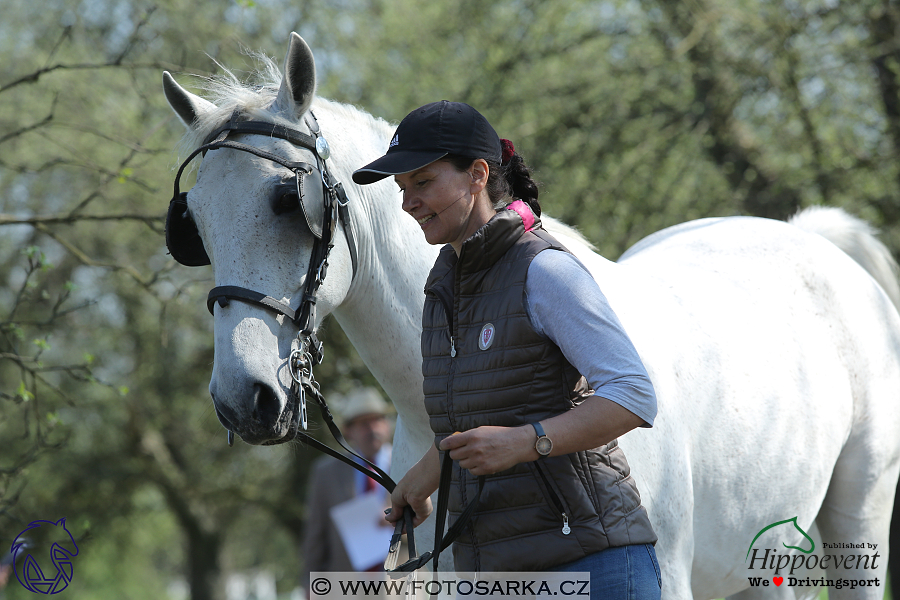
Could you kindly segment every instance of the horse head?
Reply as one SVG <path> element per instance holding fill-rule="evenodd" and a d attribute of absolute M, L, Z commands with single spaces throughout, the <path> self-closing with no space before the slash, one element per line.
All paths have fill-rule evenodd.
<path fill-rule="evenodd" d="M 162 75 L 167 101 L 188 130 L 185 141 L 194 151 L 179 171 L 167 224 L 167 242 L 174 257 L 187 266 L 212 264 L 216 287 L 208 303 L 215 320 L 215 364 L 209 388 L 220 423 L 250 444 L 273 444 L 293 440 L 300 417 L 300 402 L 291 390 L 293 378 L 290 357 L 297 352 L 298 328 L 313 336 L 322 319 L 344 301 L 353 281 L 356 246 L 351 238 L 351 223 L 362 220 L 338 209 L 347 199 L 334 191 L 349 183 L 352 165 L 365 163 L 347 127 L 335 126 L 336 103 L 315 99 L 316 73 L 312 52 L 299 35 L 293 33 L 282 74 L 270 63 L 265 84 L 249 87 L 232 78 L 219 80 L 211 90 L 216 96 L 214 103 L 183 89 L 168 72 Z M 186 194 L 179 192 L 179 176 L 200 148 L 204 148 L 195 186 Z M 301 319 L 302 303 L 312 295 L 314 299 L 306 305 L 305 319 Z M 326 212 L 334 227 L 322 226 Z M 328 250 L 326 270 L 321 256 Z M 310 295 L 310 281 L 319 279 Z M 251 293 L 266 300 L 253 300 Z"/>
<path fill-rule="evenodd" d="M 12 545 L 13 563 L 15 575 L 21 584 L 31 592 L 46 594 L 54 594 L 66 588 L 73 575 L 72 558 L 78 555 L 79 550 L 72 534 L 67 530 L 64 517 L 56 522 L 48 521 L 33 521 L 15 540 Z M 49 571 L 46 559 L 48 554 L 56 572 Z M 44 569 L 40 567 L 39 558 L 44 565 Z"/>

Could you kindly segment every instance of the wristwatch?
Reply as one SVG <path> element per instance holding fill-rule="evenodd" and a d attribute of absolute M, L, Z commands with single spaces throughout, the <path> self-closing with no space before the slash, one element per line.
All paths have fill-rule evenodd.
<path fill-rule="evenodd" d="M 538 437 L 535 443 L 535 449 L 541 457 L 548 456 L 552 449 L 553 444 L 551 439 L 547 437 L 540 422 L 535 423 L 531 423 Z"/>

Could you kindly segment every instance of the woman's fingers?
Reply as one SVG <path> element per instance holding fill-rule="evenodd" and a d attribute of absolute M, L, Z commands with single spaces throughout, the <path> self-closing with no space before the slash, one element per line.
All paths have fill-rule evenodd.
<path fill-rule="evenodd" d="M 449 452 L 451 458 L 459 462 L 460 467 L 468 470 L 475 476 L 488 475 L 510 468 L 514 465 L 529 459 L 525 454 L 533 444 L 529 438 L 534 436 L 521 427 L 509 427 L 483 426 L 447 437 L 441 443 L 441 449 Z"/>

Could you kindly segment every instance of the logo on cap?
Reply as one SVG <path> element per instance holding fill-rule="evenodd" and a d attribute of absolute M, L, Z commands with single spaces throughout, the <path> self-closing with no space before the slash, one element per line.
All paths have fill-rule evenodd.
<path fill-rule="evenodd" d="M 482 350 L 487 350 L 493 343 L 495 335 L 495 329 L 493 323 L 487 323 L 482 329 L 479 338 L 479 348 Z"/>
<path fill-rule="evenodd" d="M 399 145 L 399 135 L 395 134 L 389 145 L 389 148 L 394 147 Z"/>

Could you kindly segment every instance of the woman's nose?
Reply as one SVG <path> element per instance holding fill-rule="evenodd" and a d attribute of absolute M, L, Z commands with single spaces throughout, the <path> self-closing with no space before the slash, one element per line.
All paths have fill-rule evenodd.
<path fill-rule="evenodd" d="M 402 209 L 406 212 L 411 213 L 418 205 L 418 201 L 414 192 L 407 190 L 402 191 L 403 198 L 402 201 Z"/>

